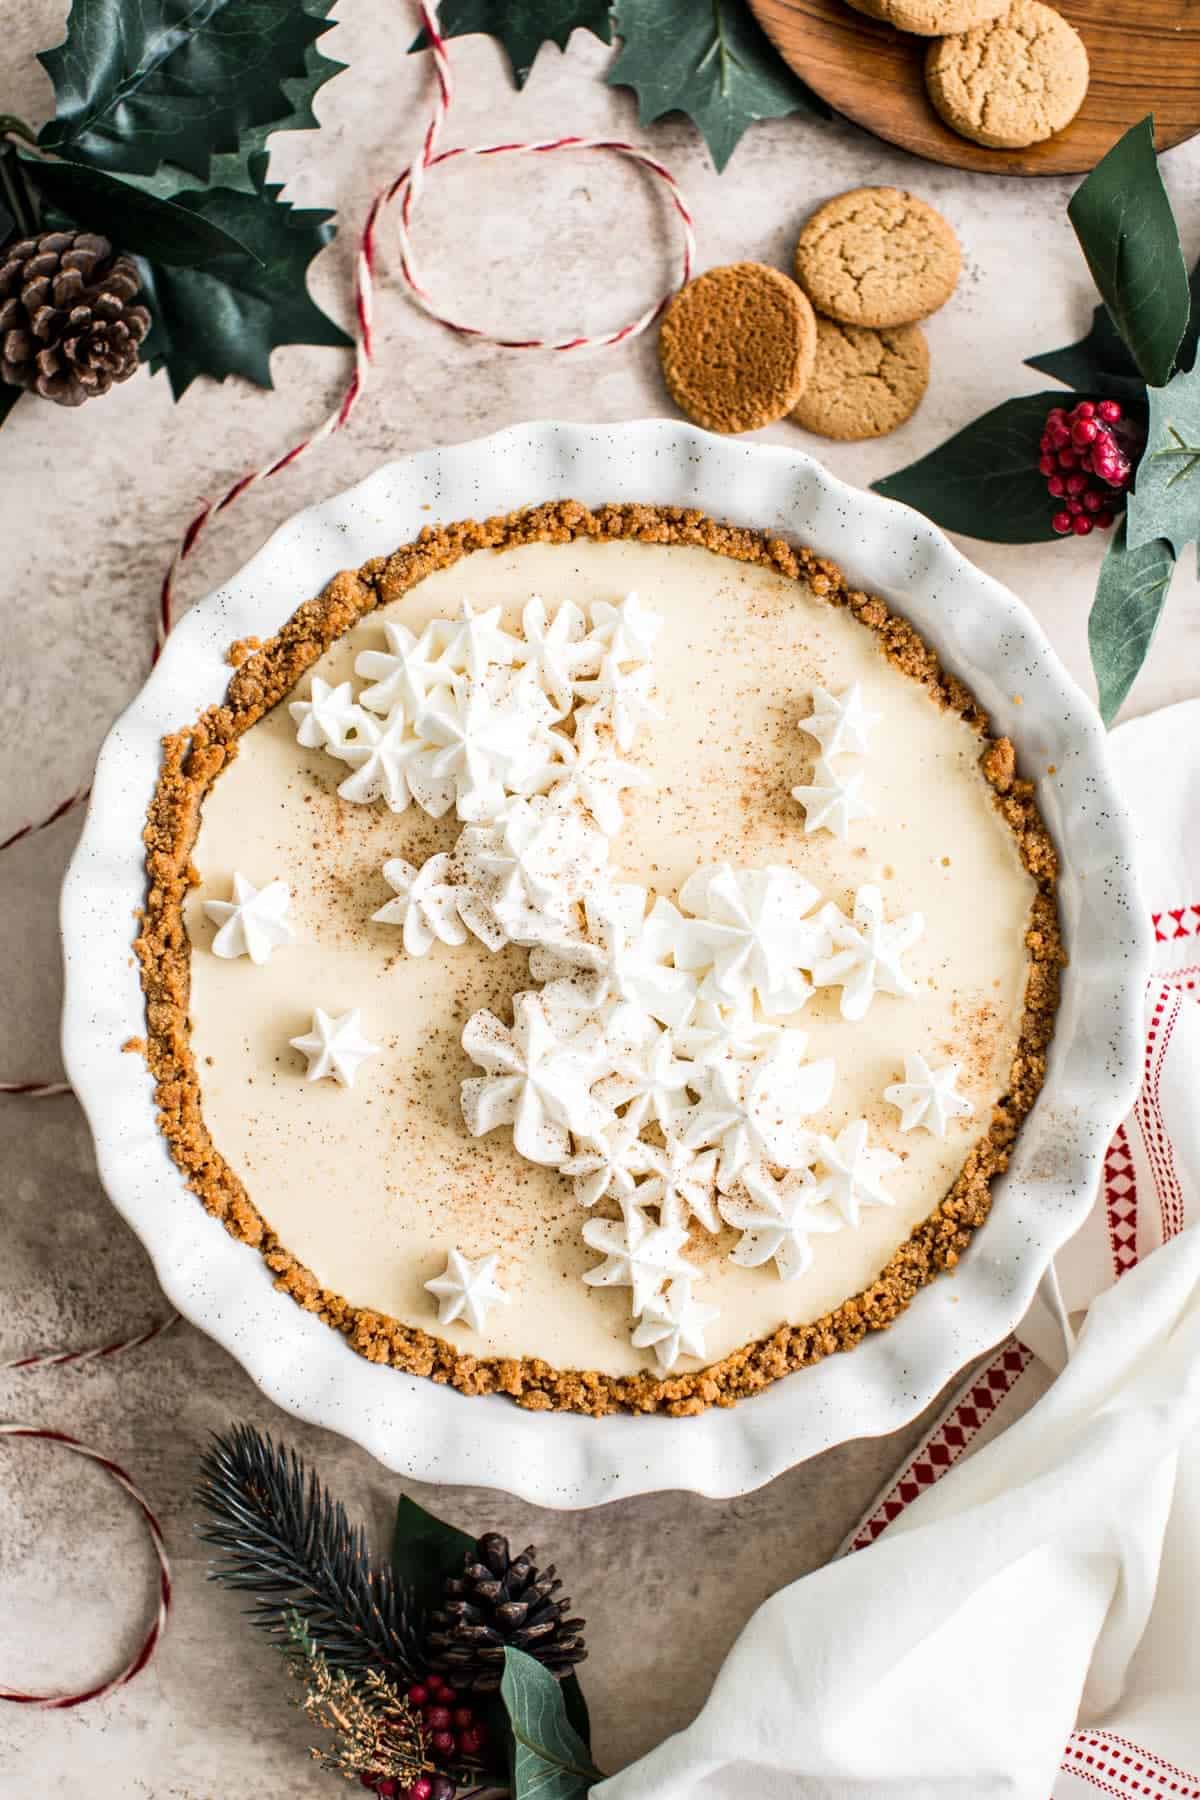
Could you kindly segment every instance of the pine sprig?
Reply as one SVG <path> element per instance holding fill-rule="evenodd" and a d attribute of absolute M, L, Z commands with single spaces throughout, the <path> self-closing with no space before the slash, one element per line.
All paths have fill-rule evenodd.
<path fill-rule="evenodd" d="M 201 1460 L 201 1482 L 194 1496 L 213 1522 L 199 1529 L 200 1538 L 218 1552 L 209 1577 L 252 1598 L 249 1619 L 281 1644 L 293 1640 L 297 1618 L 332 1669 L 361 1674 L 373 1669 L 405 1683 L 421 1673 L 420 1639 L 407 1594 L 388 1566 L 373 1563 L 363 1525 L 351 1526 L 342 1503 L 335 1501 L 297 1454 L 245 1423 L 216 1436 Z"/>

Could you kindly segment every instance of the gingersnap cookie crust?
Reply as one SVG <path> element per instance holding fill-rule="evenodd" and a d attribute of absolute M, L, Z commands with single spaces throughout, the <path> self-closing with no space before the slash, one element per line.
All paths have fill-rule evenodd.
<path fill-rule="evenodd" d="M 1058 860 L 1028 782 L 1017 775 L 1013 744 L 990 736 L 988 719 L 967 687 L 946 671 L 915 630 L 877 598 L 849 587 L 836 565 L 766 534 L 719 524 L 692 509 L 613 504 L 593 510 L 565 500 L 492 519 L 425 528 L 412 544 L 335 577 L 320 596 L 302 604 L 274 638 L 233 647 L 235 669 L 223 702 L 207 709 L 193 726 L 164 738 L 163 763 L 145 826 L 147 891 L 136 948 L 146 1000 L 146 1058 L 155 1081 L 159 1127 L 189 1187 L 232 1236 L 258 1249 L 283 1290 L 343 1336 L 357 1353 L 474 1394 L 503 1393 L 530 1410 L 560 1409 L 600 1416 L 620 1410 L 685 1416 L 734 1402 L 893 1323 L 923 1285 L 950 1268 L 989 1214 L 992 1180 L 1007 1166 L 1009 1149 L 1043 1084 L 1064 959 L 1055 895 Z M 993 1108 L 988 1135 L 971 1151 L 951 1188 L 867 1288 L 810 1324 L 786 1325 L 698 1372 L 670 1377 L 558 1369 L 538 1358 L 474 1358 L 435 1335 L 331 1293 L 287 1250 L 214 1144 L 204 1120 L 202 1086 L 189 1038 L 190 945 L 183 919 L 183 900 L 199 878 L 190 860 L 205 795 L 237 751 L 240 737 L 287 695 L 332 643 L 365 615 L 474 551 L 578 539 L 692 546 L 773 570 L 807 586 L 824 603 L 846 609 L 877 638 L 886 658 L 978 733 L 982 769 L 1036 887 L 1026 938 L 1029 960 L 1024 1009 L 1007 1092 Z"/>
<path fill-rule="evenodd" d="M 917 322 L 939 308 L 952 294 L 961 270 L 961 250 L 951 226 L 933 207 L 907 191 L 889 187 L 863 187 L 837 195 L 816 210 L 801 229 L 795 252 L 795 276 L 818 312 L 843 323 L 881 328 Z"/>

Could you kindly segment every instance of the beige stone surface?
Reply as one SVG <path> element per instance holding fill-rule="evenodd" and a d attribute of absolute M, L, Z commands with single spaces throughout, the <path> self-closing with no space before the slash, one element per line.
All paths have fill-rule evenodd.
<path fill-rule="evenodd" d="M 293 347 L 274 356 L 275 392 L 198 383 L 176 409 L 162 380 L 143 375 L 82 414 L 22 401 L 0 439 L 0 837 L 86 780 L 102 733 L 144 676 L 160 571 L 196 499 L 311 429 L 337 397 L 349 367 L 344 353 Z M 177 1571 L 176 1607 L 162 1652 L 141 1679 L 110 1701 L 61 1715 L 0 1706 L 0 1798 L 77 1791 L 94 1800 L 242 1800 L 283 1789 L 297 1798 L 337 1791 L 304 1760 L 305 1728 L 289 1711 L 278 1658 L 241 1624 L 234 1599 L 206 1583 L 189 1494 L 205 1433 L 243 1417 L 285 1434 L 383 1535 L 397 1484 L 360 1451 L 275 1413 L 230 1358 L 188 1327 L 106 1369 L 0 1377 L 0 1416 L 62 1426 L 124 1462 L 159 1509 Z M 460 93 L 447 142 L 576 131 L 645 136 L 680 177 L 696 215 L 702 266 L 753 257 L 787 268 L 799 223 L 829 193 L 870 182 L 912 187 L 945 213 L 963 238 L 966 271 L 952 302 L 928 324 L 934 371 L 924 407 L 896 436 L 863 445 L 820 445 L 784 421 L 761 436 L 810 448 L 842 476 L 863 484 L 929 448 L 988 404 L 1043 383 L 1020 359 L 1080 334 L 1093 298 L 1064 210 L 1069 184 L 968 176 L 915 163 L 846 125 L 791 119 L 755 127 L 720 178 L 682 120 L 639 132 L 633 98 L 600 82 L 608 52 L 580 35 L 566 57 L 547 49 L 523 96 L 511 90 L 497 49 L 481 38 L 452 46 Z M 613 1769 L 692 1716 L 738 1627 L 766 1594 L 826 1559 L 906 1447 L 901 1437 L 845 1446 L 738 1502 L 712 1503 L 673 1493 L 562 1517 L 475 1490 L 418 1494 L 465 1526 L 496 1525 L 556 1557 L 590 1623 L 594 1653 L 586 1669 L 601 1765 Z M 670 277 L 675 247 L 659 194 L 621 161 L 566 158 L 456 165 L 432 182 L 415 237 L 435 290 L 471 319 L 530 333 L 603 328 L 642 307 Z M 391 281 L 394 241 L 384 227 L 376 381 L 351 430 L 231 512 L 188 569 L 187 598 L 209 589 L 296 508 L 348 486 L 389 456 L 537 416 L 615 420 L 669 412 L 652 340 L 586 358 L 526 356 L 461 342 L 416 312 Z M 151 1561 L 132 1508 L 97 1473 L 41 1444 L 0 1444 L 0 1683 L 53 1685 L 91 1679 L 134 1642 L 152 1600 Z M 102 1196 L 85 1128 L 71 1101 L 0 1103 L 0 1358 L 30 1346 L 87 1344 L 138 1328 L 163 1311 L 149 1261 Z M 318 263 L 313 285 L 325 305 L 347 319 L 354 236 L 373 189 L 409 160 L 428 101 L 428 67 L 402 54 L 408 21 L 395 0 L 361 0 L 325 44 L 351 66 L 319 99 L 323 131 L 281 141 L 273 166 L 296 201 L 337 206 L 344 234 Z M 59 975 L 54 899 L 77 828 L 70 820 L 0 860 L 0 1077 L 55 1072 Z M 1101 543 L 1055 548 L 967 547 L 983 566 L 1026 596 L 1070 666 L 1087 683 L 1086 618 Z M 60 36 L 66 0 L 31 0 L 6 10 L 0 109 L 43 119 L 50 89 L 32 54 Z M 1196 693 L 1200 666 L 1200 607 L 1189 561 L 1133 703 L 1139 711 Z M 1194 257 L 1200 237 L 1200 155 L 1193 145 L 1163 163 Z"/>

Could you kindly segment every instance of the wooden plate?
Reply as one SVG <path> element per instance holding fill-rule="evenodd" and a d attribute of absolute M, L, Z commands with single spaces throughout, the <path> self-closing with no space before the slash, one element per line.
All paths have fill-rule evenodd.
<path fill-rule="evenodd" d="M 936 114 L 926 95 L 922 66 L 929 39 L 906 35 L 855 12 L 840 0 L 750 0 L 750 6 L 791 68 L 833 108 L 880 137 L 924 158 L 962 168 L 1018 175 L 1080 173 L 1090 170 L 1127 128 L 1153 111 L 1158 149 L 1170 147 L 1200 132 L 1200 0 L 1068 0 L 1058 7 L 1083 36 L 1092 66 L 1089 92 L 1080 113 L 1062 133 L 1029 149 L 1005 151 L 983 147 L 953 133 Z"/>

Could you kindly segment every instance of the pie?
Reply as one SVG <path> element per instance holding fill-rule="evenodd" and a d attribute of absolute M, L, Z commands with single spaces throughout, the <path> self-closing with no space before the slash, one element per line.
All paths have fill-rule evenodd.
<path fill-rule="evenodd" d="M 992 737 L 982 707 L 901 616 L 809 551 L 681 509 L 554 502 L 503 518 L 428 528 L 395 554 L 338 576 L 267 641 L 234 644 L 226 699 L 168 739 L 146 827 L 148 892 L 137 941 L 161 1131 L 190 1188 L 233 1235 L 258 1248 L 279 1285 L 369 1359 L 534 1409 L 689 1413 L 735 1401 L 892 1323 L 925 1282 L 952 1268 L 989 1211 L 991 1187 L 1043 1082 L 1062 965 L 1054 849 L 1008 739 Z"/>

